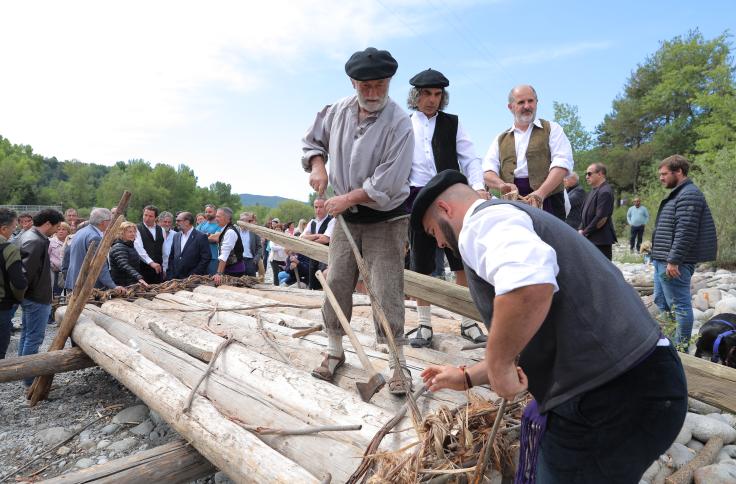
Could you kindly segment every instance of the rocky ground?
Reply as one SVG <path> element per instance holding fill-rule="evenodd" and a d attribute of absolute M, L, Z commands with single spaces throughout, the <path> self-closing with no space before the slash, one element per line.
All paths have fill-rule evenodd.
<path fill-rule="evenodd" d="M 56 375 L 49 399 L 33 408 L 28 406 L 22 382 L 0 384 L 0 482 L 44 479 L 136 453 L 168 442 L 177 436 L 159 416 L 152 412 L 130 392 L 99 367 Z M 691 401 L 690 412 L 682 431 L 668 452 L 655 462 L 642 479 L 643 483 L 663 482 L 663 477 L 688 462 L 712 435 L 721 435 L 727 444 L 718 455 L 714 464 L 700 469 L 696 475 L 696 483 L 736 483 L 736 417 L 696 401 Z M 722 270 L 699 270 L 692 279 L 697 326 L 718 312 L 736 312 L 736 273 Z M 617 247 L 617 265 L 629 281 L 638 286 L 651 285 L 652 267 L 627 255 L 625 248 Z M 229 482 L 225 476 L 218 473 L 196 483 Z M 48 326 L 43 352 L 54 336 L 57 327 Z M 13 355 L 17 350 L 18 332 L 13 335 L 8 354 Z"/>

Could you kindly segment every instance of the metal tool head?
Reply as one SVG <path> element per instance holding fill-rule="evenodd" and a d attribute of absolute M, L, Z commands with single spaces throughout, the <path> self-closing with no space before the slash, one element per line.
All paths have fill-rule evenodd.
<path fill-rule="evenodd" d="M 362 400 L 366 402 L 369 402 L 373 395 L 379 392 L 386 383 L 386 381 L 383 375 L 378 372 L 371 377 L 369 381 L 365 383 L 357 382 L 356 385 L 357 388 Z"/>

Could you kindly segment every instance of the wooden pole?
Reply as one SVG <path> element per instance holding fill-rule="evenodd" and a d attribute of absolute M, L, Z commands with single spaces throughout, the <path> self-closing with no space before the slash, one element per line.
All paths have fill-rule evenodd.
<path fill-rule="evenodd" d="M 79 347 L 4 359 L 0 361 L 0 383 L 23 380 L 24 379 L 87 368 L 96 365 Z"/>
<path fill-rule="evenodd" d="M 131 195 L 130 191 L 125 191 L 122 196 L 117 206 L 118 214 L 105 233 L 92 260 L 88 264 L 89 271 L 84 275 L 80 269 L 80 274 L 75 283 L 73 294 L 57 333 L 50 346 L 48 351 L 54 351 L 63 349 L 74 328 L 76 322 L 87 301 L 91 295 L 100 273 L 107 260 L 107 256 L 111 245 L 114 240 L 118 230 L 124 219 L 122 215 L 128 207 Z M 39 401 L 47 398 L 53 379 L 53 374 L 41 376 L 36 378 L 29 392 L 31 406 L 35 406 Z M 89 258 L 90 250 L 84 259 Z"/>
<path fill-rule="evenodd" d="M 142 482 L 156 482 L 179 483 L 189 482 L 216 473 L 217 469 L 189 444 L 181 439 L 130 456 L 114 460 L 72 473 L 68 473 L 42 482 L 46 484 L 85 484 L 89 483 L 100 484 L 132 484 Z"/>

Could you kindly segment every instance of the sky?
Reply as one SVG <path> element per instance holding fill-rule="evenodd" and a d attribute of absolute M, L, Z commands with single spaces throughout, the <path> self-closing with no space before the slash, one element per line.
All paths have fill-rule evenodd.
<path fill-rule="evenodd" d="M 633 70 L 667 40 L 697 28 L 707 39 L 736 29 L 736 2 L 670 0 L 599 2 L 485 0 L 376 0 L 166 1 L 110 2 L 7 0 L 0 3 L 0 65 L 0 134 L 15 144 L 29 145 L 40 155 L 108 165 L 133 159 L 192 167 L 201 186 L 220 181 L 230 183 L 234 192 L 282 196 L 305 201 L 309 195 L 308 176 L 300 166 L 302 136 L 321 108 L 354 92 L 343 66 L 352 53 L 370 46 L 389 50 L 399 63 L 389 95 L 405 108 L 410 77 L 430 66 L 450 78 L 448 112 L 457 114 L 481 158 L 498 133 L 512 124 L 506 98 L 512 86 L 522 83 L 533 84 L 539 95 L 538 117 L 553 119 L 552 101 L 577 105 L 583 125 L 592 130 L 602 121 Z"/>

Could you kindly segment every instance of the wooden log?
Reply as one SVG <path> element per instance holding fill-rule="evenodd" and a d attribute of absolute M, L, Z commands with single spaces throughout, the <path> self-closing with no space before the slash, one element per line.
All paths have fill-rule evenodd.
<path fill-rule="evenodd" d="M 189 444 L 182 440 L 172 442 L 129 456 L 43 481 L 44 484 L 119 484 L 149 482 L 185 483 L 216 473 L 217 469 Z"/>
<path fill-rule="evenodd" d="M 363 402 L 354 390 L 348 391 L 332 384 L 315 378 L 308 373 L 249 349 L 239 344 L 232 344 L 220 355 L 213 368 L 215 372 L 232 375 L 253 388 L 268 389 L 265 399 L 291 415 L 303 415 L 313 420 L 315 425 L 346 425 L 361 423 L 364 427 L 359 431 L 347 433 L 336 433 L 333 438 L 365 446 L 381 426 L 392 417 L 392 413 L 372 404 Z M 121 301 L 109 301 L 100 308 L 104 313 L 129 322 L 152 319 L 172 337 L 193 346 L 199 346 L 200 351 L 214 351 L 223 339 L 210 332 L 152 313 L 132 304 Z M 394 450 L 406 444 L 411 436 L 397 434 L 391 443 Z"/>
<path fill-rule="evenodd" d="M 28 378 L 34 378 L 43 375 L 51 375 L 58 373 L 72 371 L 95 366 L 94 362 L 79 347 L 54 351 L 4 359 L 0 361 L 0 383 L 22 380 Z"/>
<path fill-rule="evenodd" d="M 736 369 L 731 368 L 683 353 L 679 353 L 687 378 L 688 394 L 692 397 L 731 413 L 736 413 L 736 393 L 734 389 L 736 385 Z"/>
<path fill-rule="evenodd" d="M 689 484 L 692 480 L 694 474 L 697 469 L 712 463 L 724 445 L 724 441 L 722 437 L 715 436 L 710 438 L 703 448 L 697 453 L 693 459 L 670 476 L 665 479 L 665 484 Z"/>
<path fill-rule="evenodd" d="M 315 423 L 301 415 L 292 416 L 266 401 L 263 388 L 254 388 L 227 374 L 211 373 L 207 377 L 197 393 L 206 396 L 223 415 L 236 419 L 245 425 L 256 427 L 283 428 L 300 428 Z M 166 344 L 145 330 L 107 315 L 95 306 L 88 306 L 83 313 L 125 345 L 135 349 L 141 354 L 177 378 L 189 388 L 193 387 L 206 368 L 204 363 Z M 289 435 L 256 435 L 271 447 L 293 460 L 315 475 L 320 475 L 325 471 L 330 472 L 337 482 L 342 482 L 351 474 L 355 466 L 351 457 L 361 456 L 362 449 L 352 444 L 330 438 L 330 433 L 309 438 Z"/>
<path fill-rule="evenodd" d="M 191 443 L 199 452 L 236 482 L 307 482 L 316 483 L 317 479 L 305 469 L 271 448 L 256 437 L 221 415 L 207 399 L 196 395 L 188 413 L 181 413 L 191 390 L 176 378 L 140 354 L 137 350 L 125 346 L 86 316 L 79 316 L 73 332 L 74 341 L 98 364 L 140 398 L 143 402 L 160 415 L 180 434 Z"/>
<path fill-rule="evenodd" d="M 90 296 L 102 269 L 107 260 L 108 253 L 111 245 L 117 236 L 118 229 L 124 220 L 123 214 L 127 208 L 131 196 L 131 192 L 125 191 L 117 206 L 117 216 L 106 231 L 91 261 L 87 262 L 91 252 L 86 253 L 84 265 L 89 264 L 87 272 L 80 270 L 79 276 L 75 282 L 73 293 L 68 306 L 69 310 L 65 312 L 65 316 L 61 323 L 54 339 L 49 347 L 48 351 L 60 350 L 64 348 L 66 341 L 71 335 L 77 319 Z M 47 398 L 53 379 L 53 374 L 37 377 L 29 391 L 31 406 L 35 406 L 39 401 Z"/>

